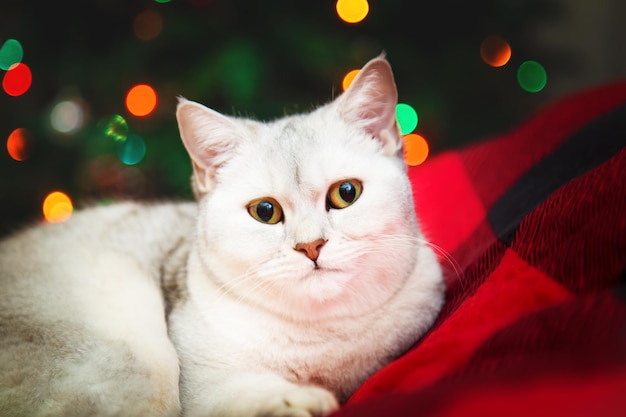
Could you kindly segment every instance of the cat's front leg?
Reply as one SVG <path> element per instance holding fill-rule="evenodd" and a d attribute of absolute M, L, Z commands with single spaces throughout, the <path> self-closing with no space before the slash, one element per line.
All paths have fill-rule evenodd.
<path fill-rule="evenodd" d="M 295 386 L 285 391 L 270 395 L 259 404 L 259 409 L 255 415 L 266 417 L 321 417 L 329 414 L 338 408 L 338 404 L 333 394 L 325 389 L 312 386 Z"/>
<path fill-rule="evenodd" d="M 323 388 L 312 386 L 294 384 L 285 380 L 280 375 L 255 373 L 235 373 L 211 382 L 210 387 L 206 386 L 193 388 L 196 384 L 183 377 L 181 389 L 184 417 L 304 417 L 323 417 L 338 409 L 339 405 L 334 395 L 329 391 Z"/>

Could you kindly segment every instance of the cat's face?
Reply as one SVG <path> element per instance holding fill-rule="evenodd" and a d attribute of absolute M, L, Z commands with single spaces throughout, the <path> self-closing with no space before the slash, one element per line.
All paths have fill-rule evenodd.
<path fill-rule="evenodd" d="M 333 102 L 309 114 L 284 118 L 271 123 L 262 123 L 222 116 L 195 103 L 184 101 L 179 105 L 178 114 L 182 137 L 194 163 L 194 182 L 200 201 L 200 215 L 198 237 L 201 256 L 211 277 L 230 294 L 278 313 L 300 319 L 342 315 L 358 315 L 378 307 L 401 287 L 415 266 L 419 232 L 415 223 L 411 191 L 401 153 L 401 139 L 395 125 L 396 91 L 388 64 L 382 59 L 376 59 L 366 66 L 349 90 Z"/>

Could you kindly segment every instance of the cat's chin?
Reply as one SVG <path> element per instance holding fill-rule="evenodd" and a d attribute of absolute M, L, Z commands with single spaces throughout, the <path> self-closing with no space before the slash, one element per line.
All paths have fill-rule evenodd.
<path fill-rule="evenodd" d="M 304 275 L 299 280 L 299 284 L 303 289 L 307 297 L 317 302 L 329 302 L 338 297 L 345 291 L 345 284 L 350 280 L 350 274 L 338 269 L 325 268 L 321 267 L 316 267 Z"/>
<path fill-rule="evenodd" d="M 314 321 L 332 318 L 337 319 L 360 317 L 373 311 L 385 302 L 392 293 L 387 289 L 366 283 L 371 281 L 366 277 L 363 283 L 359 281 L 363 276 L 355 271 L 326 268 L 321 267 L 313 269 L 303 274 L 285 294 L 286 298 L 278 308 L 289 306 L 283 312 L 297 320 Z M 273 307 L 277 306 L 274 302 Z"/>
<path fill-rule="evenodd" d="M 296 320 L 316 320 L 345 315 L 345 312 L 341 312 L 349 301 L 348 283 L 354 278 L 351 273 L 338 269 L 316 267 L 291 277 L 289 286 L 282 284 L 282 289 L 274 294 L 271 298 L 265 297 L 261 300 L 257 299 L 269 310 L 279 314 L 289 316 Z"/>

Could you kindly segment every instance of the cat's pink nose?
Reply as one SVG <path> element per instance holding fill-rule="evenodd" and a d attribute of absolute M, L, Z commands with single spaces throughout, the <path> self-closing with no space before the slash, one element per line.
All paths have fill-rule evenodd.
<path fill-rule="evenodd" d="M 316 261 L 319 256 L 320 249 L 326 244 L 326 240 L 322 239 L 318 239 L 312 242 L 300 243 L 296 244 L 294 250 L 301 252 L 307 256 L 307 257 L 313 261 Z"/>

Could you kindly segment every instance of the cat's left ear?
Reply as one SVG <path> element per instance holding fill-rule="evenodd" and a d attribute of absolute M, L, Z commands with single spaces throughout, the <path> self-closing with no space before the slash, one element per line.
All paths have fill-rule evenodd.
<path fill-rule="evenodd" d="M 180 134 L 184 145 L 191 159 L 194 173 L 192 180 L 192 185 L 194 192 L 198 198 L 212 190 L 215 185 L 215 176 L 217 169 L 231 157 L 242 136 L 236 124 L 229 118 L 198 103 L 181 98 L 179 98 L 176 114 Z"/>
<path fill-rule="evenodd" d="M 372 136 L 380 141 L 386 155 L 396 155 L 402 150 L 402 140 L 396 120 L 396 108 L 398 95 L 392 71 L 388 62 L 382 55 L 366 63 L 345 92 L 335 100 L 340 114 L 349 124 L 359 126 Z"/>

